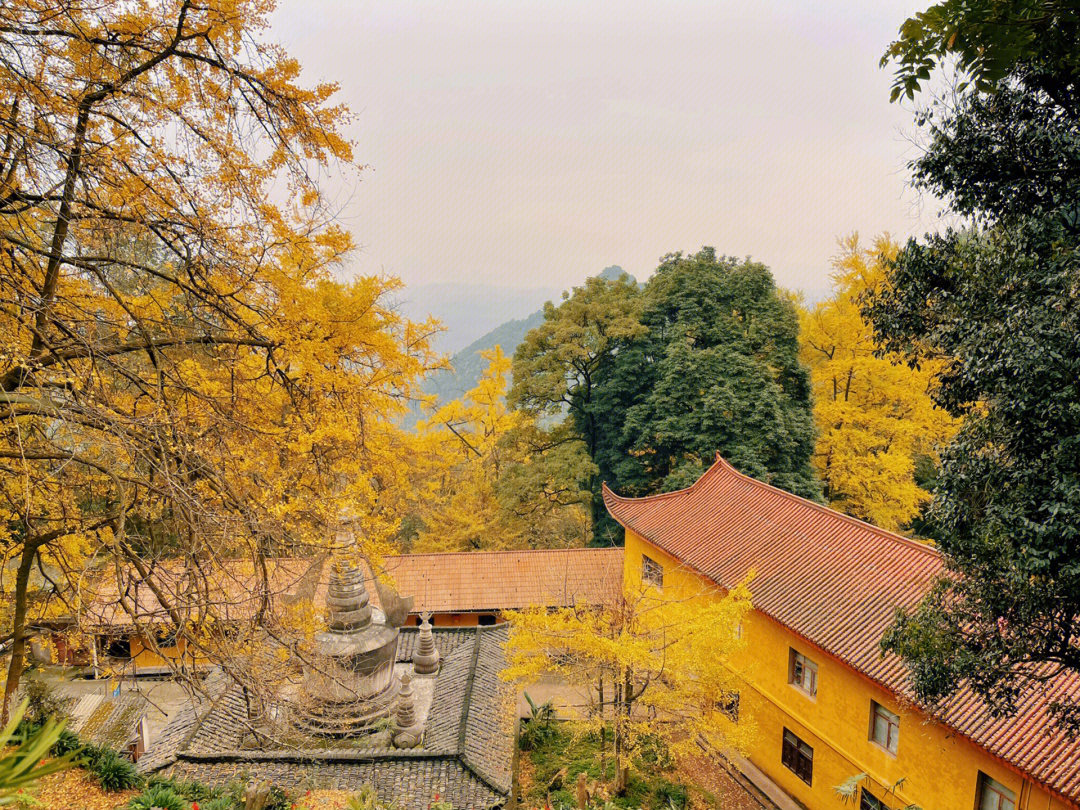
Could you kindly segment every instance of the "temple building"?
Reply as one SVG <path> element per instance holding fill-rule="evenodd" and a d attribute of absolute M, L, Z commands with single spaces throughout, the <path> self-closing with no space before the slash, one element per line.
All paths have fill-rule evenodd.
<path fill-rule="evenodd" d="M 756 739 L 740 768 L 752 781 L 776 787 L 804 808 L 838 807 L 837 786 L 854 785 L 860 810 L 916 806 L 932 810 L 1059 810 L 1080 806 L 1080 742 L 1055 724 L 1049 710 L 1055 700 L 1076 701 L 1080 696 L 1080 679 L 1064 674 L 1021 696 L 1015 717 L 997 717 L 966 687 L 933 711 L 915 703 L 905 666 L 895 655 L 882 653 L 879 643 L 897 608 L 914 606 L 944 569 L 940 553 L 932 546 L 883 530 L 743 475 L 718 456 L 716 462 L 688 489 L 642 498 L 621 498 L 605 486 L 604 497 L 609 512 L 625 529 L 624 565 L 627 582 L 645 583 L 659 594 L 679 598 L 734 587 L 753 569 L 758 574 L 750 586 L 754 607 L 739 629 L 747 647 L 731 663 L 745 686 L 735 698 L 736 711 L 756 723 Z"/>
<path fill-rule="evenodd" d="M 249 693 L 219 670 L 207 678 L 205 699 L 178 712 L 137 765 L 140 771 L 219 785 L 238 777 L 249 783 L 262 781 L 289 789 L 322 789 L 356 791 L 371 785 L 381 799 L 407 810 L 425 810 L 439 798 L 457 808 L 502 808 L 510 794 L 514 725 L 514 692 L 497 677 L 505 665 L 506 625 L 438 630 L 425 621 L 418 627 L 400 627 L 411 606 L 388 589 L 382 592 L 385 611 L 373 607 L 359 570 L 334 566 L 327 587 L 325 629 L 315 635 L 314 654 L 290 665 L 299 672 L 253 712 Z"/>

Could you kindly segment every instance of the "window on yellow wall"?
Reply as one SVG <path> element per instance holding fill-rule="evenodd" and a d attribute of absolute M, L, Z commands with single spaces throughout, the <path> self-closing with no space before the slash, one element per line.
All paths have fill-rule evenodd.
<path fill-rule="evenodd" d="M 733 691 L 726 694 L 717 704 L 717 709 L 734 723 L 739 723 L 740 693 L 737 691 Z"/>
<path fill-rule="evenodd" d="M 873 700 L 871 703 L 870 740 L 894 754 L 897 752 L 899 729 L 899 717 Z"/>
<path fill-rule="evenodd" d="M 888 806 L 864 788 L 861 788 L 859 810 L 889 810 Z"/>
<path fill-rule="evenodd" d="M 804 742 L 786 728 L 783 731 L 782 764 L 794 773 L 808 785 L 812 785 L 813 755 L 813 748 Z"/>
<path fill-rule="evenodd" d="M 663 588 L 663 567 L 657 562 L 646 555 L 642 555 L 642 582 L 646 585 L 650 585 L 659 588 Z"/>
<path fill-rule="evenodd" d="M 789 655 L 789 682 L 810 696 L 815 696 L 817 689 L 817 665 L 807 657 L 791 648 Z"/>
<path fill-rule="evenodd" d="M 980 772 L 979 777 L 979 787 L 978 810 L 1015 810 L 1015 794 L 999 782 Z"/>

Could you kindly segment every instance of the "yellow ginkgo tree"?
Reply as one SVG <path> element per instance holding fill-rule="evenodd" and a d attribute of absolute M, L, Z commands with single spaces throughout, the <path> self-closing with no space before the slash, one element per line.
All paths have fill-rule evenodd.
<path fill-rule="evenodd" d="M 476 386 L 459 399 L 443 404 L 418 425 L 413 447 L 412 507 L 420 525 L 412 548 L 425 551 L 448 551 L 582 545 L 588 537 L 587 494 L 577 483 L 591 465 L 580 441 L 561 436 L 559 429 L 541 430 L 532 414 L 508 408 L 506 399 L 510 361 L 498 346 L 481 354 L 487 365 Z"/>
<path fill-rule="evenodd" d="M 881 355 L 870 324 L 861 316 L 861 297 L 884 282 L 884 262 L 896 256 L 897 246 L 887 237 L 878 238 L 871 249 L 862 247 L 856 234 L 841 241 L 841 252 L 834 262 L 833 296 L 801 312 L 800 355 L 811 374 L 818 437 L 813 461 L 823 481 L 825 496 L 832 507 L 890 530 L 905 529 L 931 495 L 916 480 L 919 461 L 936 462 L 936 450 L 955 430 L 955 421 L 945 412 L 934 407 L 929 391 L 938 366 L 932 360 L 915 370 L 895 358 Z"/>
<path fill-rule="evenodd" d="M 647 740 L 659 741 L 676 761 L 691 762 L 704 750 L 715 752 L 745 751 L 756 733 L 753 719 L 738 709 L 739 680 L 731 660 L 746 645 L 740 630 L 742 619 L 751 608 L 752 571 L 743 583 L 728 591 L 704 584 L 678 593 L 662 592 L 629 576 L 621 588 L 615 582 L 608 604 L 550 609 L 541 606 L 508 614 L 511 628 L 507 651 L 508 665 L 501 675 L 507 680 L 527 683 L 555 674 L 577 693 L 589 696 L 589 705 L 577 721 L 586 729 L 610 728 L 614 734 L 615 792 L 625 791 L 636 755 Z"/>
<path fill-rule="evenodd" d="M 385 299 L 398 282 L 373 276 L 342 283 L 336 275 L 353 242 L 335 222 L 319 181 L 331 171 L 351 177 L 358 168 L 342 129 L 349 112 L 333 100 L 335 85 L 304 83 L 297 62 L 265 38 L 273 3 L 263 0 L 13 0 L 0 4 L 0 561 L 0 639 L 10 652 L 4 690 L 5 714 L 20 680 L 29 640 L 57 612 L 83 621 L 86 587 L 113 579 L 117 622 L 131 622 L 151 640 L 150 615 L 178 645 L 215 658 L 213 628 L 231 616 L 229 650 L 243 648 L 234 597 L 249 600 L 241 614 L 251 629 L 269 626 L 276 588 L 267 560 L 282 555 L 316 556 L 331 549 L 334 523 L 346 512 L 373 555 L 397 526 L 384 494 L 405 484 L 404 442 L 394 423 L 414 394 L 413 385 L 434 361 L 426 342 L 432 326 L 406 322 Z M 213 585 L 238 565 L 245 571 L 230 593 Z M 239 666 L 234 675 L 263 687 Z"/>

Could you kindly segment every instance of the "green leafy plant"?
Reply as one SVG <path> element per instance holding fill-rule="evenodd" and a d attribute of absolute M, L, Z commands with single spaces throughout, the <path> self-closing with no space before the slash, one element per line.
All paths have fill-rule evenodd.
<path fill-rule="evenodd" d="M 519 747 L 525 751 L 531 751 L 551 740 L 555 733 L 555 710 L 550 700 L 537 704 L 526 691 L 524 696 L 530 707 L 530 715 L 523 724 L 519 737 Z"/>
<path fill-rule="evenodd" d="M 122 758 L 114 751 L 107 749 L 99 749 L 98 755 L 92 766 L 91 771 L 103 789 L 110 792 L 114 792 L 137 787 L 142 783 L 142 779 L 132 763 Z"/>
<path fill-rule="evenodd" d="M 59 734 L 56 741 L 52 746 L 50 750 L 51 755 L 55 757 L 80 752 L 83 747 L 82 742 L 76 734 L 66 729 L 62 729 Z"/>
<path fill-rule="evenodd" d="M 57 695 L 55 691 L 49 683 L 39 678 L 31 678 L 26 681 L 25 690 L 27 705 L 25 716 L 30 720 L 38 724 L 42 724 L 48 719 L 62 720 L 67 719 L 66 706 L 66 701 Z"/>
<path fill-rule="evenodd" d="M 16 745 L 13 750 L 0 757 L 0 805 L 12 805 L 19 799 L 19 791 L 34 785 L 40 778 L 73 767 L 73 757 L 70 753 L 45 764 L 41 763 L 58 739 L 65 723 L 50 718 L 34 733 L 24 738 L 19 738 L 16 733 L 28 705 L 24 701 L 12 715 L 9 723 L 0 733 L 0 750 Z"/>
<path fill-rule="evenodd" d="M 857 773 L 833 788 L 834 792 L 841 800 L 845 804 L 858 802 L 859 798 L 860 788 L 870 781 L 869 776 L 865 773 Z M 898 780 L 890 786 L 884 788 L 884 794 L 896 797 L 896 792 L 902 789 L 906 781 L 906 777 Z M 898 810 L 923 810 L 918 805 L 908 804 Z"/>
<path fill-rule="evenodd" d="M 161 810 L 188 810 L 189 804 L 170 787 L 164 784 L 158 783 L 145 789 L 143 793 L 131 799 L 127 806 L 128 810 L 153 810 L 157 808 Z"/>
<path fill-rule="evenodd" d="M 205 804 L 200 803 L 200 810 L 238 810 L 241 806 L 228 796 L 221 796 L 212 799 Z"/>

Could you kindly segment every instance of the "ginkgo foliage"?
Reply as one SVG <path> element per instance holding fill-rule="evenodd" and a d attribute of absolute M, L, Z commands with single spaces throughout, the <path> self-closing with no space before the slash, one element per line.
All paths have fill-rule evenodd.
<path fill-rule="evenodd" d="M 744 582 L 727 592 L 703 584 L 695 592 L 663 593 L 631 576 L 607 605 L 549 609 L 540 607 L 509 613 L 511 628 L 507 649 L 508 666 L 501 675 L 506 680 L 529 682 L 554 674 L 593 701 L 578 721 L 586 727 L 610 726 L 614 733 L 614 756 L 617 764 L 615 792 L 625 791 L 635 755 L 646 741 L 659 741 L 676 761 L 689 761 L 701 755 L 702 745 L 714 752 L 745 751 L 755 733 L 754 719 L 736 709 L 739 680 L 731 666 L 733 657 L 746 645 L 739 628 L 751 605 L 752 571 Z"/>
<path fill-rule="evenodd" d="M 577 485 L 592 469 L 581 442 L 572 437 L 561 438 L 559 429 L 550 432 L 539 429 L 534 415 L 507 407 L 506 399 L 511 362 L 499 347 L 480 353 L 488 364 L 477 385 L 461 398 L 442 405 L 417 426 L 413 457 L 412 510 L 420 525 L 412 548 L 424 551 L 445 551 L 583 545 L 588 535 L 587 491 Z"/>
<path fill-rule="evenodd" d="M 18 684 L 29 636 L 50 611 L 81 617 L 80 586 L 104 575 L 114 577 L 118 609 L 137 626 L 146 621 L 134 593 L 153 593 L 177 642 L 209 656 L 214 622 L 228 614 L 228 600 L 207 585 L 241 558 L 255 577 L 244 597 L 254 597 L 251 625 L 267 623 L 271 604 L 267 557 L 325 551 L 341 514 L 351 515 L 357 535 L 376 549 L 397 526 L 380 495 L 405 481 L 401 438 L 393 425 L 416 381 L 434 361 L 425 342 L 431 326 L 408 323 L 383 301 L 397 282 L 377 277 L 339 283 L 334 270 L 351 247 L 349 235 L 333 225 L 317 179 L 331 169 L 352 171 L 352 148 L 339 132 L 348 112 L 331 101 L 335 86 L 302 84 L 299 64 L 263 37 L 272 4 L 263 0 L 14 0 L 0 4 L 0 537 L 2 640 L 11 644 L 4 708 Z"/>
<path fill-rule="evenodd" d="M 813 461 L 823 481 L 826 498 L 832 507 L 892 531 L 906 528 L 931 496 L 915 478 L 920 460 L 936 461 L 937 449 L 955 432 L 955 420 L 932 402 L 929 389 L 940 364 L 928 359 L 920 369 L 913 369 L 893 356 L 881 355 L 871 326 L 860 313 L 860 297 L 876 288 L 885 280 L 884 261 L 896 256 L 897 246 L 885 236 L 877 239 L 871 249 L 862 248 L 856 235 L 842 241 L 842 251 L 834 263 L 833 296 L 801 313 L 801 360 L 811 371 L 818 436 Z"/>

